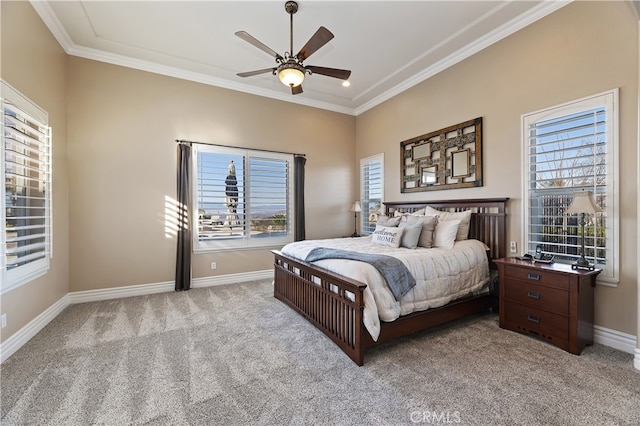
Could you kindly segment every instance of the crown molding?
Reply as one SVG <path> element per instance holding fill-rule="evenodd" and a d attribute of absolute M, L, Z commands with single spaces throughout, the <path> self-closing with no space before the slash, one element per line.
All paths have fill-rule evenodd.
<path fill-rule="evenodd" d="M 565 6 L 574 0 L 563 0 L 561 1 L 543 2 L 526 13 L 494 30 L 485 36 L 468 45 L 464 48 L 445 58 L 428 68 L 392 88 L 380 95 L 356 108 L 355 115 L 357 116 L 435 75 L 444 70 L 456 64 L 527 26 Z"/>
<path fill-rule="evenodd" d="M 435 64 L 358 107 L 352 108 L 302 97 L 293 97 L 282 92 L 265 89 L 207 75 L 172 67 L 75 45 L 56 16 L 48 2 L 31 0 L 30 3 L 67 54 L 88 59 L 204 84 L 300 105 L 332 111 L 353 116 L 357 116 L 435 75 L 540 19 L 571 3 L 574 0 L 545 1 L 518 17 Z M 632 1 L 635 10 L 640 14 L 640 1 Z"/>
<path fill-rule="evenodd" d="M 51 32 L 65 52 L 69 55 L 111 64 L 139 70 L 204 84 L 273 99 L 350 115 L 355 115 L 354 109 L 326 102 L 312 100 L 302 97 L 293 98 L 288 94 L 282 92 L 259 88 L 252 86 L 181 69 L 133 58 L 75 45 L 47 1 L 30 0 L 31 5 Z"/>
<path fill-rule="evenodd" d="M 282 101 L 346 114 L 354 115 L 354 109 L 325 102 L 317 101 L 302 97 L 292 98 L 290 94 L 278 91 L 260 88 L 200 73 L 188 71 L 178 68 L 159 64 L 152 62 L 114 54 L 95 49 L 73 46 L 67 53 L 74 56 L 125 67 L 208 85 Z"/>
<path fill-rule="evenodd" d="M 65 52 L 68 54 L 74 46 L 73 42 L 47 1 L 29 0 L 31 5 L 51 32 Z"/>

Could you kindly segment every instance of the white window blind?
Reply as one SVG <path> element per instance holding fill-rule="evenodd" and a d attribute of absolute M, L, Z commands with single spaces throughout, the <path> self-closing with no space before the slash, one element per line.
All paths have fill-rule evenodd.
<path fill-rule="evenodd" d="M 375 229 L 377 219 L 383 206 L 382 205 L 384 193 L 384 154 L 378 154 L 360 160 L 360 167 L 361 207 L 362 208 L 361 219 L 361 235 L 370 235 Z"/>
<path fill-rule="evenodd" d="M 583 190 L 593 191 L 596 202 L 605 212 L 591 217 L 585 228 L 585 254 L 587 259 L 603 270 L 602 276 L 612 279 L 616 277 L 617 220 L 615 216 L 617 201 L 614 189 L 615 181 L 613 174 L 616 169 L 617 133 L 616 92 L 606 93 L 524 116 L 526 188 L 526 247 L 531 254 L 540 246 L 543 252 L 554 254 L 557 261 L 574 262 L 581 254 L 582 236 L 578 216 L 565 214 L 574 197 L 574 193 Z"/>
<path fill-rule="evenodd" d="M 228 249 L 242 247 L 257 247 L 284 244 L 293 240 L 293 197 L 292 155 L 204 145 L 196 147 L 194 156 L 196 180 L 194 198 L 195 202 L 197 230 L 194 234 L 194 246 L 196 251 L 205 251 L 213 249 Z"/>
<path fill-rule="evenodd" d="M 292 185 L 289 185 L 291 175 L 290 162 L 286 159 L 259 157 L 249 156 L 249 185 L 249 212 L 250 230 L 254 232 L 255 238 L 287 237 L 287 233 L 292 229 L 292 215 L 290 214 L 291 206 L 289 202 Z"/>
<path fill-rule="evenodd" d="M 47 118 L 46 114 L 3 81 L 2 88 L 2 107 L 3 113 L 2 170 L 5 180 L 2 197 L 3 203 L 2 213 L 3 217 L 2 266 L 4 277 L 2 291 L 6 291 L 31 280 L 43 274 L 48 270 L 51 253 L 51 131 L 46 122 Z"/>

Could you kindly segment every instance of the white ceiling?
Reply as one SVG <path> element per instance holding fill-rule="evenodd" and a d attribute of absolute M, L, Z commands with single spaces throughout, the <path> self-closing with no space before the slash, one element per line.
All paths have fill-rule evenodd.
<path fill-rule="evenodd" d="M 357 115 L 439 72 L 567 4 L 568 1 L 336 1 L 300 0 L 298 12 L 294 16 L 294 52 L 298 51 L 320 26 L 326 26 L 336 37 L 306 60 L 305 64 L 352 70 L 349 87 L 343 87 L 340 80 L 315 74 L 304 79 L 304 94 L 294 95 L 270 73 L 240 79 L 235 73 L 272 67 L 276 65 L 274 58 L 234 35 L 236 31 L 243 30 L 282 55 L 289 50 L 289 16 L 284 9 L 284 1 L 32 1 L 32 5 L 68 54 L 301 104 Z"/>

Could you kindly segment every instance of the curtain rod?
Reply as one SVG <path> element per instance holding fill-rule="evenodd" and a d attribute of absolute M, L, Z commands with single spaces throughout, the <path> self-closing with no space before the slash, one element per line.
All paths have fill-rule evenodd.
<path fill-rule="evenodd" d="M 182 143 L 197 144 L 213 146 L 229 148 L 244 149 L 249 149 L 255 151 L 284 154 L 290 154 L 296 156 L 305 156 L 305 154 L 286 152 L 282 151 L 268 150 L 260 149 L 248 148 L 233 146 L 219 144 L 200 142 L 184 140 L 176 139 L 176 143 Z"/>

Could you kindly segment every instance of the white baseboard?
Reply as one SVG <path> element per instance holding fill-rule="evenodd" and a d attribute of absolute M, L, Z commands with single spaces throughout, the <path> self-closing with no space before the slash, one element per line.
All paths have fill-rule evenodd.
<path fill-rule="evenodd" d="M 159 283 L 136 285 L 104 289 L 91 290 L 69 293 L 69 301 L 73 304 L 107 300 L 160 293 L 174 291 L 175 287 L 175 281 L 168 281 Z M 273 278 L 273 270 L 266 270 L 252 272 L 206 277 L 192 279 L 192 288 L 198 288 L 230 284 L 255 280 Z"/>
<path fill-rule="evenodd" d="M 135 285 L 123 287 L 72 292 L 67 294 L 10 337 L 0 345 L 0 363 L 4 362 L 48 324 L 68 306 L 72 304 L 83 303 L 129 297 L 173 291 L 176 284 L 172 281 L 151 284 Z M 273 278 L 273 270 L 251 272 L 210 277 L 197 278 L 192 280 L 192 288 L 198 288 Z"/>
<path fill-rule="evenodd" d="M 22 328 L 17 332 L 0 344 L 0 363 L 5 361 L 32 338 L 55 318 L 70 304 L 68 295 L 65 295 Z"/>
<path fill-rule="evenodd" d="M 636 363 L 638 360 L 639 355 L 638 353 L 636 337 L 632 335 L 595 325 L 594 328 L 594 342 L 617 349 L 630 354 L 636 354 Z"/>
<path fill-rule="evenodd" d="M 70 303 L 74 304 L 108 300 L 122 298 L 145 295 L 174 291 L 175 285 L 172 281 L 158 283 L 126 286 L 113 288 L 91 290 L 72 292 L 68 293 Z"/>
<path fill-rule="evenodd" d="M 266 279 L 274 279 L 274 273 L 273 269 L 268 269 L 270 270 L 257 271 L 219 276 L 196 278 L 192 280 L 192 288 L 198 288 L 230 284 L 239 282 L 243 282 Z"/>

